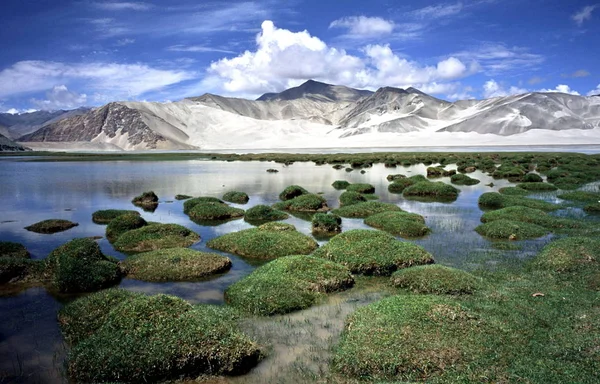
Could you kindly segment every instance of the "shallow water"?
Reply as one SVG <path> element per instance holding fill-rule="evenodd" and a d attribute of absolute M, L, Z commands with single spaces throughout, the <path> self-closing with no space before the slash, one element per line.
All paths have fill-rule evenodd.
<path fill-rule="evenodd" d="M 205 245 L 208 240 L 226 233 L 252 227 L 243 220 L 233 220 L 217 226 L 201 226 L 191 221 L 183 212 L 183 202 L 174 200 L 176 194 L 220 197 L 228 190 L 243 190 L 251 196 L 249 204 L 238 206 L 246 209 L 258 204 L 271 204 L 278 201 L 277 196 L 287 185 L 298 184 L 313 192 L 322 192 L 331 207 L 338 207 L 337 199 L 341 193 L 330 186 L 337 179 L 374 184 L 381 201 L 394 203 L 405 210 L 423 215 L 432 232 L 429 236 L 413 241 L 430 251 L 438 263 L 468 269 L 483 266 L 493 266 L 499 259 L 528 257 L 547 242 L 548 238 L 523 243 L 523 250 L 518 252 L 490 251 L 490 242 L 473 232 L 482 214 L 476 202 L 482 193 L 496 190 L 511 183 L 493 179 L 479 171 L 469 175 L 482 180 L 477 186 L 462 186 L 459 198 L 453 203 L 437 203 L 412 201 L 388 192 L 386 176 L 392 173 L 402 173 L 406 175 L 425 174 L 425 165 L 393 168 L 375 165 L 362 174 L 358 171 L 334 170 L 330 165 L 316 166 L 312 163 L 295 163 L 289 166 L 267 162 L 169 161 L 26 162 L 3 157 L 0 161 L 0 202 L 0 240 L 23 243 L 36 260 L 45 258 L 53 249 L 76 237 L 104 236 L 105 226 L 92 223 L 91 214 L 98 209 L 137 209 L 147 221 L 181 224 L 201 234 L 202 240 L 191 248 L 211 251 Z M 62 372 L 65 350 L 56 320 L 56 311 L 75 296 L 53 295 L 40 286 L 19 291 L 0 291 L 0 382 L 29 382 L 62 383 L 66 381 Z M 180 283 L 149 283 L 128 279 L 122 281 L 121 288 L 152 294 L 165 293 L 179 296 L 194 303 L 222 304 L 224 289 L 252 271 L 257 265 L 234 255 L 228 255 L 233 261 L 233 268 L 227 273 L 209 280 Z M 296 321 L 308 317 L 316 326 L 305 332 L 317 332 L 319 328 L 334 330 L 325 332 L 327 340 L 339 333 L 341 325 L 352 305 L 342 303 L 301 314 L 294 314 L 274 322 L 266 321 L 251 328 L 260 335 L 277 335 L 278 321 Z M 283 375 L 285 370 L 276 369 L 280 364 L 294 368 L 294 354 L 304 354 L 309 346 L 297 344 L 290 348 L 281 348 L 280 341 L 274 343 L 277 359 L 267 359 L 252 374 L 252 380 L 277 382 L 277 375 Z M 39 234 L 26 231 L 25 226 L 50 218 L 66 219 L 79 223 L 78 227 L 52 235 Z M 154 190 L 161 200 L 155 212 L 145 212 L 129 203 L 134 196 L 149 190 Z M 310 223 L 294 216 L 285 221 L 293 224 L 303 233 L 310 234 Z M 105 238 L 98 241 L 104 253 L 123 259 L 124 255 L 114 250 Z M 343 219 L 343 229 L 366 228 L 361 219 Z M 317 320 L 329 317 L 334 309 L 340 314 L 329 322 Z M 279 173 L 266 173 L 267 168 L 277 168 Z M 485 186 L 493 181 L 494 187 Z M 439 181 L 450 182 L 447 177 Z M 318 362 L 315 369 L 322 369 Z"/>

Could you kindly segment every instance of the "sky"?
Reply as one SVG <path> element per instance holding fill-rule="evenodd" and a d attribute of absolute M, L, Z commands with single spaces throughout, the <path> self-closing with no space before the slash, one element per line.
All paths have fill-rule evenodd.
<path fill-rule="evenodd" d="M 278 92 L 300 84 L 309 79 L 361 89 L 375 90 L 381 86 L 414 87 L 444 100 L 479 99 L 536 91 L 573 93 L 585 96 L 600 94 L 600 0 L 469 0 L 445 2 L 424 0 L 347 0 L 343 1 L 315 0 L 216 1 L 166 0 L 123 1 L 114 0 L 1 0 L 0 24 L 0 112 L 19 113 L 36 110 L 72 109 L 82 106 L 99 106 L 112 101 L 127 100 L 168 102 L 209 93 L 236 97 L 255 98 L 266 92 Z"/>

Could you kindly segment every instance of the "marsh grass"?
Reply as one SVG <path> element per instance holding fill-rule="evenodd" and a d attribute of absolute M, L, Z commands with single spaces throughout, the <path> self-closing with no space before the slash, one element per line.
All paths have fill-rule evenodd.
<path fill-rule="evenodd" d="M 245 213 L 243 209 L 231 207 L 225 204 L 212 202 L 196 203 L 187 213 L 192 220 L 226 220 L 234 218 L 243 217 Z"/>
<path fill-rule="evenodd" d="M 590 203 L 596 203 L 600 201 L 600 193 L 595 192 L 581 191 L 571 191 L 573 192 L 568 192 L 560 194 L 557 197 L 564 200 L 579 202 Z"/>
<path fill-rule="evenodd" d="M 119 236 L 120 236 L 128 231 L 141 228 L 149 224 L 138 214 L 126 214 L 124 215 L 118 216 L 109 222 L 106 228 L 105 233 L 107 238 L 111 243 L 117 240 Z"/>
<path fill-rule="evenodd" d="M 417 266 L 396 271 L 391 278 L 391 284 L 396 287 L 406 289 L 414 293 L 431 294 L 448 294 L 452 295 L 471 294 L 482 287 L 483 281 L 479 278 L 467 272 L 457 269 L 435 264 L 430 265 Z"/>
<path fill-rule="evenodd" d="M 332 185 L 334 189 L 339 190 L 343 190 L 347 188 L 350 184 L 348 181 L 342 180 L 335 180 Z"/>
<path fill-rule="evenodd" d="M 293 199 L 302 195 L 310 194 L 307 190 L 300 186 L 296 185 L 292 185 L 287 187 L 279 194 L 279 199 L 283 201 L 285 201 Z"/>
<path fill-rule="evenodd" d="M 489 222 L 487 222 L 475 228 L 476 232 L 483 236 L 493 239 L 515 240 L 532 239 L 542 237 L 547 235 L 551 232 L 543 227 L 535 224 L 512 220 L 503 219 L 499 219 Z"/>
<path fill-rule="evenodd" d="M 453 175 L 450 179 L 451 183 L 458 185 L 465 185 L 470 186 L 479 184 L 481 182 L 479 179 L 471 178 L 471 177 L 461 173 L 462 174 L 457 174 Z"/>
<path fill-rule="evenodd" d="M 594 203 L 586 205 L 583 209 L 586 213 L 591 214 L 600 214 L 600 202 L 596 203 Z"/>
<path fill-rule="evenodd" d="M 523 183 L 517 184 L 516 188 L 520 188 L 529 191 L 538 191 L 542 192 L 547 191 L 555 191 L 559 189 L 554 185 L 549 183 L 541 182 L 525 182 Z"/>
<path fill-rule="evenodd" d="M 193 196 L 182 194 L 178 194 L 174 196 L 175 200 L 186 200 L 192 198 Z"/>
<path fill-rule="evenodd" d="M 342 217 L 353 218 L 365 218 L 374 214 L 383 212 L 392 211 L 402 211 L 397 205 L 388 203 L 384 203 L 375 201 L 367 201 L 341 207 L 331 212 Z"/>
<path fill-rule="evenodd" d="M 499 189 L 499 193 L 504 195 L 511 196 L 526 196 L 530 194 L 531 192 L 527 190 L 521 188 L 515 187 L 504 187 Z"/>
<path fill-rule="evenodd" d="M 217 198 L 213 197 L 206 197 L 202 196 L 204 197 L 198 197 L 189 199 L 185 201 L 184 200 L 183 208 L 183 212 L 188 215 L 192 208 L 199 204 L 208 203 L 221 204 L 225 204 L 223 201 Z"/>
<path fill-rule="evenodd" d="M 65 231 L 79 225 L 78 223 L 75 223 L 68 220 L 58 219 L 48 219 L 31 225 L 24 228 L 29 231 L 44 234 L 52 234 Z"/>
<path fill-rule="evenodd" d="M 107 224 L 114 219 L 120 216 L 128 214 L 129 215 L 139 215 L 138 211 L 128 210 L 109 209 L 105 210 L 101 210 L 95 211 L 92 215 L 92 221 L 97 224 Z"/>
<path fill-rule="evenodd" d="M 356 184 L 351 184 L 346 187 L 346 191 L 351 192 L 355 192 L 363 194 L 374 194 L 375 192 L 375 188 L 372 184 L 364 183 L 354 183 Z"/>
<path fill-rule="evenodd" d="M 0 256 L 0 285 L 5 284 L 35 282 L 40 282 L 46 280 L 44 274 L 46 266 L 45 262 L 42 260 L 32 260 L 28 258 L 18 257 L 12 257 Z"/>
<path fill-rule="evenodd" d="M 269 206 L 265 205 L 256 205 L 245 212 L 244 220 L 254 225 L 258 224 L 259 225 L 271 221 L 285 220 L 290 216 L 286 213 L 278 210 L 276 210 Z"/>
<path fill-rule="evenodd" d="M 249 199 L 249 197 L 247 193 L 238 191 L 229 191 L 224 194 L 222 198 L 225 202 L 226 201 L 238 204 L 244 204 L 248 203 Z"/>
<path fill-rule="evenodd" d="M 457 199 L 460 190 L 448 184 L 441 182 L 428 182 L 418 182 L 406 188 L 403 192 L 403 196 L 408 197 L 417 197 L 438 198 L 446 200 L 451 199 Z"/>
<path fill-rule="evenodd" d="M 505 195 L 494 192 L 487 192 L 480 195 L 478 202 L 479 206 L 483 208 L 496 209 L 504 208 L 514 206 L 520 206 L 548 211 L 552 211 L 560 209 L 560 205 L 547 202 L 541 200 L 526 198 L 527 197 Z"/>
<path fill-rule="evenodd" d="M 415 238 L 424 236 L 430 233 L 431 229 L 425 225 L 425 221 L 423 216 L 416 214 L 403 211 L 389 211 L 371 215 L 364 220 L 365 224 L 375 228 L 383 230 L 397 236 L 408 238 Z"/>
<path fill-rule="evenodd" d="M 4 241 L 0 241 L 0 257 L 13 258 L 18 258 L 27 259 L 31 257 L 25 246 L 19 243 Z"/>
<path fill-rule="evenodd" d="M 367 198 L 362 194 L 358 192 L 349 191 L 345 191 L 340 195 L 339 200 L 340 207 L 356 204 L 367 201 Z"/>
<path fill-rule="evenodd" d="M 274 204 L 273 207 L 278 210 L 282 210 L 298 212 L 324 212 L 329 210 L 326 200 L 321 196 L 317 194 L 302 194 L 302 195 L 283 201 Z"/>
<path fill-rule="evenodd" d="M 481 220 L 484 223 L 492 222 L 496 220 L 509 220 L 535 224 L 552 230 L 569 229 L 579 229 L 585 227 L 587 224 L 579 220 L 574 220 L 566 218 L 562 218 L 550 215 L 543 211 L 538 209 L 519 206 L 514 206 L 487 212 L 482 215 Z"/>
<path fill-rule="evenodd" d="M 119 236 L 113 245 L 116 250 L 126 253 L 137 253 L 170 248 L 187 247 L 200 240 L 200 236 L 194 232 L 178 224 L 152 224 L 136 229 L 128 231 Z"/>
<path fill-rule="evenodd" d="M 334 214 L 318 213 L 312 217 L 311 225 L 312 233 L 316 235 L 327 236 L 332 236 L 337 234 L 342 231 L 342 218 Z"/>

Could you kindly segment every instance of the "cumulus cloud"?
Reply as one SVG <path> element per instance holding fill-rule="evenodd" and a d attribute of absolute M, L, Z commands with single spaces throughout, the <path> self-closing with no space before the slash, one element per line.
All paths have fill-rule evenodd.
<path fill-rule="evenodd" d="M 483 90 L 483 94 L 484 98 L 490 98 L 507 96 L 511 95 L 527 93 L 528 91 L 527 89 L 519 88 L 520 87 L 511 86 L 507 88 L 492 79 L 484 83 Z"/>
<path fill-rule="evenodd" d="M 564 93 L 574 95 L 581 95 L 576 91 L 571 89 L 569 85 L 560 84 L 553 89 L 542 89 L 537 91 L 539 92 L 560 93 Z"/>
<path fill-rule="evenodd" d="M 336 20 L 330 24 L 329 28 L 343 28 L 348 29 L 347 36 L 352 37 L 372 37 L 390 34 L 394 29 L 394 23 L 379 17 L 353 16 L 355 17 L 347 17 Z"/>
<path fill-rule="evenodd" d="M 600 84 L 595 88 L 597 89 L 592 90 L 587 93 L 587 96 L 593 96 L 600 95 Z"/>
<path fill-rule="evenodd" d="M 592 5 L 590 6 L 586 6 L 581 9 L 577 12 L 571 16 L 571 19 L 575 21 L 578 26 L 581 26 L 584 22 L 585 21 L 591 19 L 593 11 L 599 6 L 597 5 Z"/>
<path fill-rule="evenodd" d="M 257 47 L 255 51 L 247 51 L 237 57 L 229 59 L 225 58 L 211 64 L 204 85 L 210 87 L 221 86 L 227 93 L 257 94 L 280 91 L 307 79 L 314 79 L 335 84 L 343 84 L 354 87 L 374 89 L 383 86 L 407 87 L 412 86 L 422 89 L 435 83 L 458 79 L 471 73 L 474 67 L 465 65 L 461 60 L 455 57 L 450 57 L 434 65 L 425 66 L 395 54 L 389 45 L 368 45 L 361 50 L 362 56 L 349 55 L 346 51 L 331 47 L 318 38 L 310 35 L 307 31 L 295 32 L 277 28 L 270 20 L 262 23 L 262 32 L 257 35 L 256 41 Z"/>
<path fill-rule="evenodd" d="M 31 102 L 41 110 L 48 110 L 71 109 L 86 105 L 87 101 L 87 95 L 69 91 L 65 85 L 59 85 L 54 87 L 46 93 L 46 99 L 42 100 L 32 99 Z"/>

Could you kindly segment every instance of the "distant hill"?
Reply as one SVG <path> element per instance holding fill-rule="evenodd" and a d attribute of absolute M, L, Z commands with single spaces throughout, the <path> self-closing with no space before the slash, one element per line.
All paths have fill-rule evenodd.
<path fill-rule="evenodd" d="M 343 86 L 328 84 L 312 80 L 308 80 L 300 86 L 291 88 L 279 93 L 267 93 L 258 98 L 257 101 L 288 101 L 300 99 L 307 99 L 317 101 L 339 102 L 342 101 L 357 101 L 362 98 L 370 95 L 374 92 L 366 90 L 359 90 Z"/>
<path fill-rule="evenodd" d="M 30 151 L 31 149 L 25 147 L 19 144 L 12 141 L 6 137 L 4 135 L 0 134 L 0 152 L 9 151 Z"/>

